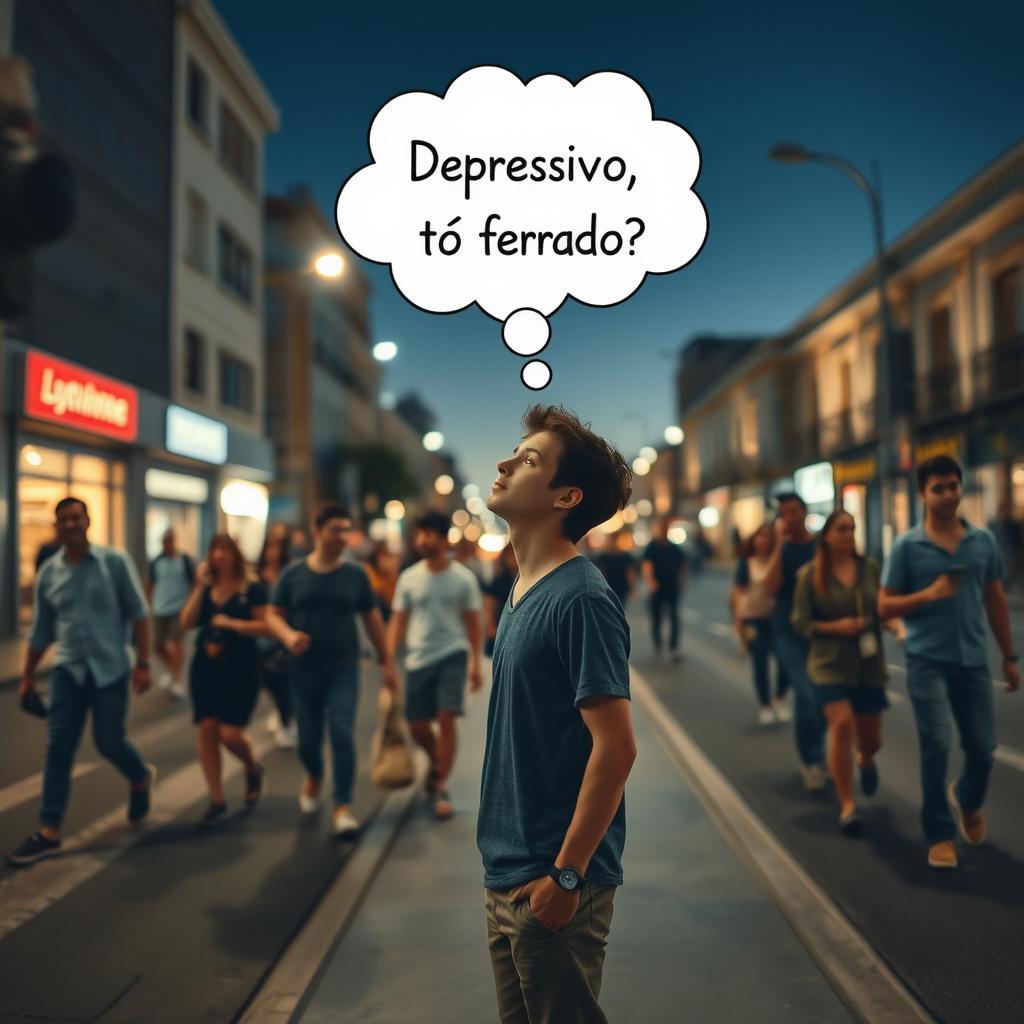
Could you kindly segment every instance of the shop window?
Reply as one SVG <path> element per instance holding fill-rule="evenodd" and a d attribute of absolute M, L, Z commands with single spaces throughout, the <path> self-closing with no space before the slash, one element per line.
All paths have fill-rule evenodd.
<path fill-rule="evenodd" d="M 256 144 L 235 113 L 227 104 L 222 102 L 220 106 L 220 126 L 219 149 L 221 161 L 236 177 L 245 188 L 251 192 L 255 191 Z"/>
<path fill-rule="evenodd" d="M 227 225 L 220 223 L 218 231 L 218 271 L 220 283 L 237 297 L 248 303 L 252 301 L 253 273 L 253 262 L 252 253 L 248 246 L 241 242 Z"/>
<path fill-rule="evenodd" d="M 220 397 L 223 405 L 249 413 L 254 412 L 254 371 L 250 365 L 225 352 L 220 353 Z"/>
<path fill-rule="evenodd" d="M 18 497 L 19 520 L 18 529 L 19 584 L 20 617 L 22 625 L 27 625 L 31 617 L 33 587 L 39 558 L 48 552 L 55 539 L 54 521 L 57 502 L 72 495 L 86 503 L 91 523 L 89 533 L 92 542 L 124 549 L 126 541 L 125 463 L 102 456 L 27 443 L 19 450 Z"/>
<path fill-rule="evenodd" d="M 187 115 L 192 126 L 205 138 L 209 138 L 209 81 L 206 74 L 194 59 L 189 58 L 187 68 L 186 91 L 186 103 Z"/>
<path fill-rule="evenodd" d="M 196 393 L 203 393 L 205 389 L 205 342 L 203 337 L 199 332 L 190 328 L 185 330 L 184 343 L 184 384 L 187 389 Z"/>
<path fill-rule="evenodd" d="M 207 244 L 208 220 L 208 207 L 204 199 L 196 192 L 189 188 L 186 198 L 185 250 L 184 255 L 186 262 L 204 274 L 208 271 Z"/>

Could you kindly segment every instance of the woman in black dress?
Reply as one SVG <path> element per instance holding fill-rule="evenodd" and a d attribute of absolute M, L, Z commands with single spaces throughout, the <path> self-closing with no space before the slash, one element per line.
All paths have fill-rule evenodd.
<path fill-rule="evenodd" d="M 208 786 L 211 802 L 200 822 L 210 825 L 224 815 L 227 809 L 222 786 L 221 744 L 244 763 L 245 769 L 245 803 L 251 807 L 259 800 L 264 784 L 264 768 L 256 759 L 251 741 L 245 731 L 259 694 L 258 638 L 268 634 L 263 621 L 268 598 L 265 584 L 248 576 L 243 556 L 234 539 L 226 534 L 218 534 L 210 542 L 205 561 L 197 568 L 195 586 L 180 615 L 184 629 L 199 628 L 190 674 L 190 690 L 198 736 L 199 759 Z"/>

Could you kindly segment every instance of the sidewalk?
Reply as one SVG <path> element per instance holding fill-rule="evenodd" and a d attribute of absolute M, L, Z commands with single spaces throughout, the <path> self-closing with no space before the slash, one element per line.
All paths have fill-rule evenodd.
<path fill-rule="evenodd" d="M 644 713 L 633 704 L 639 754 L 629 784 L 625 886 L 618 892 L 601 1002 L 611 1022 L 650 1024 L 679 1020 L 771 1024 L 797 1021 L 848 1022 L 853 1018 L 774 905 L 755 883 L 717 830 L 658 741 Z M 334 1022 L 433 1024 L 440 1020 L 489 1021 L 497 1016 L 492 976 L 485 940 L 481 862 L 475 843 L 475 821 L 487 706 L 481 694 L 462 723 L 459 759 L 450 789 L 459 814 L 451 822 L 435 823 L 423 800 L 396 843 L 339 946 L 328 959 L 300 1019 L 307 1024 Z"/>

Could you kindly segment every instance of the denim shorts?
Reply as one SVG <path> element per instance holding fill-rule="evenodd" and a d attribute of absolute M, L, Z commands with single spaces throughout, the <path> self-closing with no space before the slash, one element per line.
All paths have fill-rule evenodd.
<path fill-rule="evenodd" d="M 890 706 L 884 686 L 851 686 L 843 684 L 815 684 L 814 689 L 819 705 L 846 701 L 850 703 L 855 714 L 875 714 L 885 711 Z"/>
<path fill-rule="evenodd" d="M 464 651 L 459 651 L 435 663 L 421 668 L 408 671 L 406 677 L 405 716 L 409 721 L 434 720 L 439 710 L 447 710 L 458 716 L 463 714 L 464 693 L 467 676 L 468 654 Z"/>

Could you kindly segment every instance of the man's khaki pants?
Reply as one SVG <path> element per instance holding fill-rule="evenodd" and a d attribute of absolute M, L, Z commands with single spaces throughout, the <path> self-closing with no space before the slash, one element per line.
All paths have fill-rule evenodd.
<path fill-rule="evenodd" d="M 485 890 L 489 949 L 495 978 L 500 1024 L 607 1024 L 607 1019 L 598 1004 L 607 939 L 611 924 L 615 886 L 587 886 L 583 889 L 579 911 L 559 933 L 549 930 L 534 918 L 528 898 L 513 904 L 509 892 Z"/>

